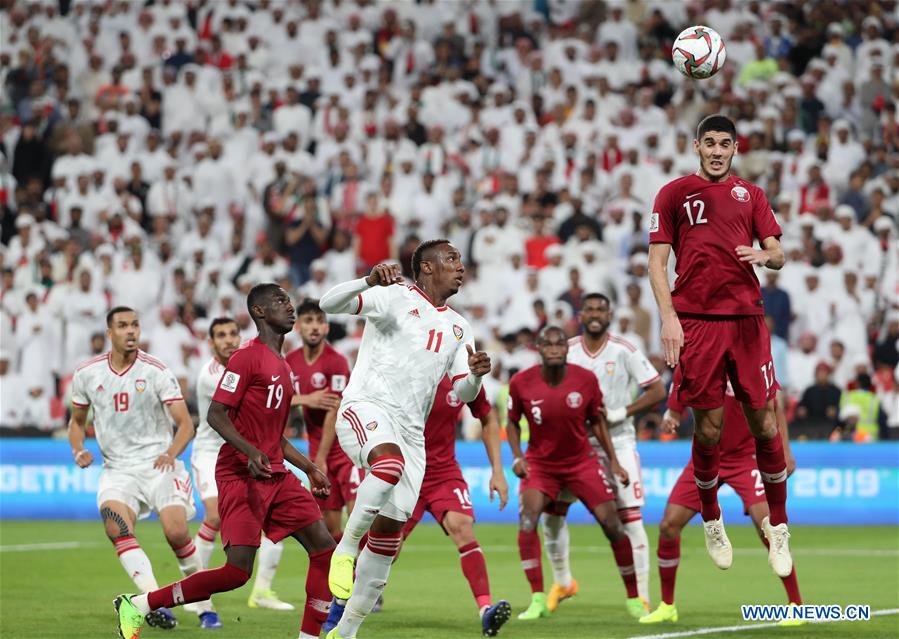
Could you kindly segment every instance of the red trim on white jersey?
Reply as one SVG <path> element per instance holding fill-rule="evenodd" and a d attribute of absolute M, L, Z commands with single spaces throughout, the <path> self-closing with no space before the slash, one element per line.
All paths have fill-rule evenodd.
<path fill-rule="evenodd" d="M 153 357 L 148 355 L 142 351 L 138 351 L 138 359 L 147 364 L 158 368 L 163 371 L 168 370 L 164 363 L 157 359 Z"/>
<path fill-rule="evenodd" d="M 605 349 L 605 348 L 612 336 L 610 334 L 606 341 L 600 349 L 594 353 L 589 350 L 582 337 L 583 336 L 578 336 L 572 339 L 569 343 L 570 346 L 575 340 L 581 345 L 584 352 L 588 357 L 592 359 L 596 359 Z"/>
<path fill-rule="evenodd" d="M 83 404 L 78 402 L 72 401 L 72 405 L 76 407 L 86 408 L 90 406 L 90 404 Z"/>
<path fill-rule="evenodd" d="M 358 304 L 357 308 L 353 313 L 354 315 L 358 315 L 361 311 L 363 306 L 363 299 L 361 293 L 357 295 Z"/>
<path fill-rule="evenodd" d="M 75 372 L 78 372 L 88 367 L 101 362 L 109 357 L 109 352 L 96 356 L 92 359 L 82 364 L 75 369 Z"/>
<path fill-rule="evenodd" d="M 463 373 L 455 376 L 451 378 L 451 383 L 453 383 L 453 384 L 458 380 L 467 377 L 468 373 Z"/>
<path fill-rule="evenodd" d="M 180 401 L 184 401 L 184 397 L 177 397 L 179 398 L 174 398 L 166 400 L 165 399 L 162 403 L 167 405 Z"/>
<path fill-rule="evenodd" d="M 107 363 L 110 371 L 117 376 L 122 377 L 127 374 L 138 360 L 140 353 L 138 350 L 138 355 L 127 368 L 123 372 L 119 372 L 114 369 L 111 364 L 111 353 L 107 353 Z"/>
<path fill-rule="evenodd" d="M 425 299 L 439 312 L 447 311 L 449 307 L 445 305 L 438 308 L 429 297 L 415 285 L 410 285 L 408 289 L 415 291 Z"/>
<path fill-rule="evenodd" d="M 351 408 L 346 408 L 342 415 L 350 424 L 356 436 L 360 447 L 364 446 L 365 442 L 367 438 L 363 427 L 358 417 Z"/>
<path fill-rule="evenodd" d="M 637 347 L 620 337 L 610 334 L 608 339 L 625 347 L 631 352 L 637 352 Z"/>
<path fill-rule="evenodd" d="M 641 388 L 645 388 L 652 384 L 661 379 L 658 374 L 651 379 L 641 384 L 640 383 Z"/>

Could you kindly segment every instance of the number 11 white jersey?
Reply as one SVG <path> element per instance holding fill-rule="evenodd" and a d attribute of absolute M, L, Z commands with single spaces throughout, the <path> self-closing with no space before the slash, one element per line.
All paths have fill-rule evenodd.
<path fill-rule="evenodd" d="M 447 306 L 436 307 L 418 287 L 394 284 L 386 287 L 376 286 L 360 292 L 354 313 L 367 318 L 353 373 L 343 395 L 344 404 L 361 401 L 374 403 L 395 418 L 395 425 L 423 442 L 423 429 L 440 382 L 448 372 L 453 381 L 470 374 L 466 344 L 474 346 L 474 338 L 469 324 L 463 317 Z"/>
<path fill-rule="evenodd" d="M 119 373 L 112 369 L 109 352 L 90 360 L 76 369 L 72 384 L 72 403 L 78 407 L 93 407 L 93 424 L 106 468 L 129 469 L 147 462 L 151 463 L 169 447 L 173 437 L 171 420 L 164 405 L 183 400 L 181 388 L 174 374 L 159 360 L 150 356 L 142 351 L 138 351 L 137 357 L 130 367 Z"/>
<path fill-rule="evenodd" d="M 589 352 L 580 336 L 570 339 L 567 361 L 589 369 L 597 377 L 603 396 L 605 406 L 609 409 L 624 407 L 632 403 L 634 383 L 644 388 L 661 378 L 655 368 L 642 352 L 629 342 L 610 333 L 605 346 L 596 353 Z M 633 417 L 629 417 L 615 426 L 609 425 L 609 432 L 614 446 L 636 444 L 636 436 Z"/>

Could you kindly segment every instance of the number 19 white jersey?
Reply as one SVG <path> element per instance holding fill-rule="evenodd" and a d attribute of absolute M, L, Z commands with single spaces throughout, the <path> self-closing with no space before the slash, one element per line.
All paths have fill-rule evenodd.
<path fill-rule="evenodd" d="M 213 396 L 225 369 L 213 356 L 201 368 L 197 378 L 196 386 L 199 420 L 193 445 L 193 451 L 203 453 L 213 453 L 217 454 L 224 441 L 218 433 L 209 426 L 207 419 L 208 412 Z"/>
<path fill-rule="evenodd" d="M 367 320 L 353 373 L 343 395 L 343 403 L 363 401 L 374 403 L 394 418 L 397 426 L 423 442 L 424 426 L 440 382 L 448 372 L 453 382 L 469 374 L 467 344 L 474 346 L 474 338 L 469 324 L 463 317 L 447 306 L 436 307 L 417 286 L 394 285 L 372 287 L 359 294 L 355 314 L 365 316 Z"/>
<path fill-rule="evenodd" d="M 591 370 L 597 377 L 606 407 L 610 409 L 624 407 L 632 403 L 632 387 L 634 383 L 644 388 L 660 378 L 659 374 L 643 353 L 629 342 L 610 333 L 605 345 L 597 354 L 589 352 L 580 336 L 570 339 L 567 361 Z M 636 445 L 636 436 L 633 417 L 629 417 L 615 426 L 610 425 L 609 430 L 613 445 L 617 448 L 622 445 Z"/>
<path fill-rule="evenodd" d="M 177 379 L 160 360 L 138 350 L 137 357 L 130 367 L 119 373 L 112 369 L 109 353 L 93 358 L 75 370 L 72 386 L 72 403 L 78 407 L 93 407 L 93 425 L 104 460 L 104 467 L 114 469 L 129 469 L 147 462 L 151 463 L 170 446 L 173 437 L 171 420 L 164 406 L 184 399 Z"/>

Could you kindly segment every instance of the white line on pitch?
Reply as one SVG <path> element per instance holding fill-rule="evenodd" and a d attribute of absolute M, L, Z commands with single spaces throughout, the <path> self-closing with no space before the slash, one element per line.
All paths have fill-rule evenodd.
<path fill-rule="evenodd" d="M 756 623 L 748 622 L 743 625 L 701 628 L 688 631 L 636 636 L 629 637 L 628 639 L 671 639 L 719 633 L 731 632 L 747 631 L 779 626 L 777 622 L 761 623 Z M 877 616 L 894 615 L 899 614 L 899 609 L 884 609 L 871 612 L 872 616 Z M 829 620 L 821 620 L 811 621 L 808 623 L 826 623 L 849 620 L 827 619 Z"/>
<path fill-rule="evenodd" d="M 67 541 L 63 542 L 52 542 L 44 543 L 24 544 L 4 545 L 0 546 L 0 552 L 23 552 L 53 550 L 66 550 L 101 545 L 96 543 L 85 543 L 74 541 Z"/>

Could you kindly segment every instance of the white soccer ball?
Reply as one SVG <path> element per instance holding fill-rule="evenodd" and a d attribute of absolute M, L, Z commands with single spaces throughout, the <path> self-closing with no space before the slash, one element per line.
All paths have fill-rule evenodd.
<path fill-rule="evenodd" d="M 675 66 L 685 76 L 695 79 L 703 79 L 711 77 L 721 69 L 726 59 L 725 46 L 720 35 L 714 30 L 706 26 L 696 25 L 686 29 L 679 34 L 672 47 L 672 59 Z"/>

